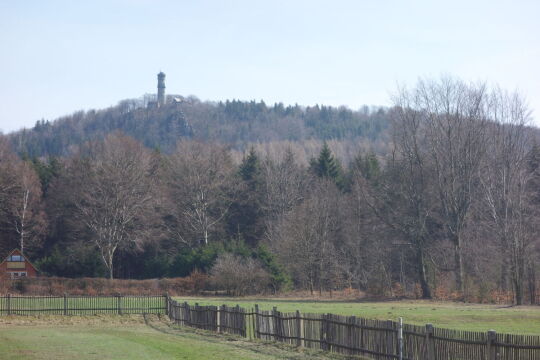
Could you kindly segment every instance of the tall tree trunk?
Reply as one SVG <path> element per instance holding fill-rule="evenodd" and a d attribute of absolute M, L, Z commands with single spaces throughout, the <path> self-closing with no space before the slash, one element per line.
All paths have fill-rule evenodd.
<path fill-rule="evenodd" d="M 534 263 L 531 259 L 531 261 L 528 266 L 528 282 L 529 292 L 530 304 L 532 305 L 536 304 L 536 279 L 535 272 Z"/>
<path fill-rule="evenodd" d="M 422 299 L 432 299 L 431 291 L 427 277 L 427 273 L 425 265 L 425 257 L 424 252 L 421 246 L 417 246 L 417 267 L 420 284 L 422 292 Z"/>
<path fill-rule="evenodd" d="M 514 280 L 514 284 L 515 294 L 516 305 L 522 305 L 523 303 L 523 289 L 522 282 L 518 280 L 520 279 L 515 278 Z"/>
<path fill-rule="evenodd" d="M 465 291 L 464 280 L 464 266 L 462 256 L 462 251 L 461 236 L 457 235 L 454 240 L 455 258 L 455 262 L 456 270 L 455 268 L 456 282 L 456 286 L 462 297 Z"/>
<path fill-rule="evenodd" d="M 108 255 L 108 259 L 109 277 L 110 280 L 113 280 L 113 261 L 114 251 L 110 251 L 109 249 Z"/>
<path fill-rule="evenodd" d="M 525 269 L 524 250 L 522 244 L 521 239 L 513 239 L 512 247 L 512 259 L 511 274 L 515 292 L 515 298 L 517 306 L 523 304 L 524 291 Z"/>

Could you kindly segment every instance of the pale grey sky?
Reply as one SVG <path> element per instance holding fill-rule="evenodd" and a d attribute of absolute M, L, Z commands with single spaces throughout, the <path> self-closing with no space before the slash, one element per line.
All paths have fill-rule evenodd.
<path fill-rule="evenodd" d="M 101 108 L 116 104 L 120 100 L 156 91 L 156 73 L 162 70 L 167 74 L 167 92 L 185 95 L 194 94 L 203 100 L 250 99 L 306 105 L 318 104 L 345 105 L 355 109 L 363 105 L 388 105 L 397 83 L 413 85 L 419 77 L 449 74 L 466 80 L 496 83 L 509 90 L 518 89 L 526 95 L 537 119 L 540 107 L 540 1 L 461 0 L 441 1 L 372 0 L 368 1 L 293 1 L 200 1 L 122 0 L 90 1 L 0 0 L 0 129 L 4 132 L 33 126 L 36 120 L 43 118 L 51 120 L 81 109 Z"/>

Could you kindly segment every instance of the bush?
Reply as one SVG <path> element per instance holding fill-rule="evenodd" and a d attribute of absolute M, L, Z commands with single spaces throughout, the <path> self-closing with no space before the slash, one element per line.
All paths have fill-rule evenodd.
<path fill-rule="evenodd" d="M 77 279 L 45 277 L 13 279 L 6 279 L 0 282 L 0 294 L 41 295 L 53 295 L 60 296 L 66 293 L 72 295 L 157 295 L 165 293 L 172 295 L 193 295 L 198 294 L 207 287 L 208 276 L 202 273 L 195 271 L 189 276 L 181 278 L 150 279 L 148 280 L 131 280 L 117 279 L 111 280 L 104 278 L 75 278 Z"/>
<path fill-rule="evenodd" d="M 244 258 L 240 256 L 229 253 L 220 254 L 210 272 L 210 282 L 215 289 L 228 291 L 231 295 L 240 296 L 251 294 L 260 293 L 267 290 L 271 283 L 271 278 L 267 271 L 262 266 L 259 262 L 251 258 Z"/>
<path fill-rule="evenodd" d="M 274 293 L 281 291 L 290 291 L 293 287 L 293 283 L 291 278 L 282 265 L 278 263 L 275 257 L 264 245 L 260 245 L 257 249 L 256 256 L 262 263 L 267 270 L 269 271 L 271 280 L 271 286 Z"/>
<path fill-rule="evenodd" d="M 170 277 L 186 276 L 197 270 L 206 272 L 211 268 L 219 254 L 224 252 L 223 247 L 220 243 L 214 243 L 198 248 L 186 248 L 181 250 L 172 260 L 168 268 L 167 273 Z"/>

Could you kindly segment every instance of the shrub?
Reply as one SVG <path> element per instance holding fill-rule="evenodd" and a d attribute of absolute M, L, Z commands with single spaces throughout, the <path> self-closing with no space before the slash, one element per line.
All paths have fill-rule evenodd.
<path fill-rule="evenodd" d="M 271 278 L 267 271 L 263 268 L 259 262 L 251 258 L 244 258 L 240 256 L 229 253 L 220 254 L 210 272 L 210 280 L 212 285 L 217 289 L 226 290 L 233 295 L 240 296 L 263 292 L 267 290 L 271 282 Z"/>
<path fill-rule="evenodd" d="M 195 271 L 190 276 L 182 278 L 148 279 L 150 280 L 133 280 L 117 279 L 111 280 L 104 278 L 75 278 L 77 279 L 47 277 L 16 279 L 6 279 L 0 282 L 0 294 L 49 295 L 61 296 L 65 293 L 72 295 L 115 295 L 119 294 L 128 295 L 151 295 L 162 294 L 166 292 L 172 295 L 190 295 L 197 294 L 206 287 L 208 275 Z"/>

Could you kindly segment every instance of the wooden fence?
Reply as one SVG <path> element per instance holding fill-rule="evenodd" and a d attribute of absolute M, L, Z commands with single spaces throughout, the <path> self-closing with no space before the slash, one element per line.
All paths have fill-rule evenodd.
<path fill-rule="evenodd" d="M 0 296 L 0 315 L 41 315 L 45 314 L 56 315 L 85 315 L 108 314 L 117 314 L 166 313 L 168 299 L 168 295 L 150 296 L 70 296 L 66 295 L 62 296 L 8 296 Z"/>
<path fill-rule="evenodd" d="M 349 355 L 362 355 L 373 359 L 424 360 L 540 360 L 540 336 L 498 334 L 492 331 L 486 333 L 435 328 L 429 324 L 422 326 L 403 324 L 392 321 L 371 320 L 348 316 L 328 314 L 302 314 L 298 311 L 290 313 L 281 313 L 275 308 L 270 311 L 262 311 L 256 306 L 248 311 L 239 307 L 190 305 L 186 303 L 179 303 L 169 298 L 167 307 L 170 319 L 177 324 L 219 332 L 236 334 L 251 339 L 285 342 L 292 345 L 324 350 Z"/>
<path fill-rule="evenodd" d="M 260 311 L 257 306 L 249 311 L 239 307 L 190 305 L 186 303 L 179 303 L 166 295 L 153 296 L 13 296 L 0 296 L 0 315 L 27 315 L 48 314 L 55 315 L 133 314 L 148 313 L 167 314 L 176 324 L 218 332 L 234 334 L 250 339 L 257 339 L 284 342 L 292 345 L 318 349 L 350 355 L 363 355 L 374 359 L 425 360 L 540 360 L 540 336 L 498 334 L 493 331 L 487 333 L 451 330 L 435 328 L 431 325 L 422 326 L 403 324 L 392 321 L 370 320 L 355 317 L 329 314 L 302 314 L 298 311 L 290 313 L 283 313 L 274 308 L 270 311 Z"/>

